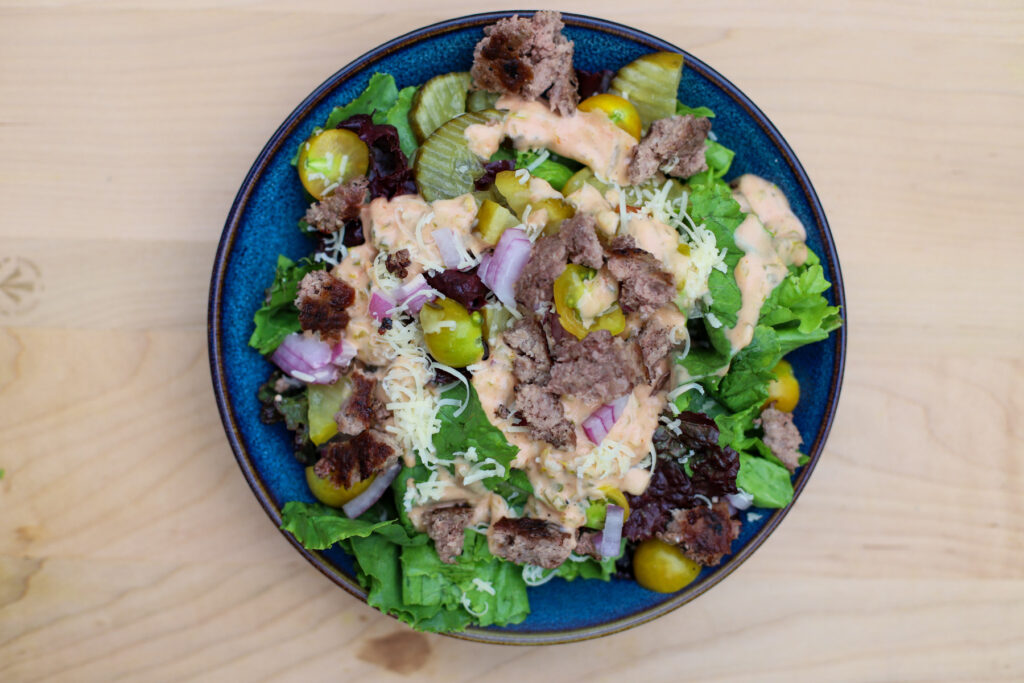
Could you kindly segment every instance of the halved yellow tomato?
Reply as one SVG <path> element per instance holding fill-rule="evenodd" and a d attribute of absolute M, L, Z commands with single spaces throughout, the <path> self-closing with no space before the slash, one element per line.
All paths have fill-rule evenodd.
<path fill-rule="evenodd" d="M 297 162 L 297 168 L 300 180 L 307 191 L 318 200 L 323 198 L 337 187 L 361 175 L 366 175 L 369 163 L 369 151 L 366 144 L 353 132 L 345 129 L 329 129 L 314 135 L 302 145 Z"/>
<path fill-rule="evenodd" d="M 345 488 L 337 485 L 331 480 L 319 477 L 315 472 L 313 466 L 308 466 L 305 471 L 307 483 L 315 498 L 326 505 L 339 508 L 354 499 L 370 486 L 376 475 L 355 483 L 351 488 Z"/>
<path fill-rule="evenodd" d="M 633 570 L 638 583 L 649 590 L 664 593 L 670 593 L 678 591 L 693 581 L 701 571 L 701 565 L 686 557 L 679 548 L 656 538 L 651 538 L 640 543 L 633 556 Z"/>
<path fill-rule="evenodd" d="M 622 129 L 638 140 L 642 137 L 642 123 L 639 113 L 634 105 L 624 98 L 613 94 L 605 93 L 592 96 L 580 102 L 577 109 L 587 112 L 603 112 L 618 127 Z"/>
<path fill-rule="evenodd" d="M 795 377 L 792 367 L 788 361 L 781 359 L 772 371 L 774 377 L 768 387 L 769 397 L 765 403 L 765 407 L 774 401 L 776 409 L 785 412 L 792 412 L 799 400 L 800 390 L 798 381 Z"/>

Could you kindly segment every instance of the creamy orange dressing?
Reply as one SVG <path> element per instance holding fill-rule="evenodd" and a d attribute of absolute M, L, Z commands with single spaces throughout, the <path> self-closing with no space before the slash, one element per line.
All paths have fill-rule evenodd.
<path fill-rule="evenodd" d="M 743 348 L 751 342 L 762 305 L 771 292 L 787 274 L 787 267 L 775 249 L 772 237 L 755 214 L 750 213 L 736 230 L 734 236 L 737 244 L 745 253 L 735 267 L 735 279 L 741 293 L 741 307 L 737 315 L 738 321 L 734 327 L 725 332 L 734 352 Z"/>
<path fill-rule="evenodd" d="M 497 150 L 503 137 L 510 137 L 518 150 L 547 148 L 556 153 L 587 165 L 599 177 L 625 186 L 628 182 L 627 171 L 632 152 L 638 141 L 616 125 L 604 113 L 576 111 L 572 116 L 562 116 L 552 111 L 543 103 L 506 95 L 498 100 L 496 107 L 509 112 L 499 124 L 475 124 L 467 127 L 464 134 L 472 151 L 482 158 L 489 158 Z"/>
<path fill-rule="evenodd" d="M 566 417 L 576 425 L 576 446 L 572 449 L 560 450 L 543 441 L 532 439 L 526 428 L 512 425 L 508 420 L 497 417 L 498 406 L 513 408 L 515 399 L 514 388 L 516 381 L 512 373 L 513 352 L 501 342 L 492 347 L 490 357 L 474 372 L 472 383 L 490 420 L 519 451 L 512 465 L 527 472 L 535 491 L 535 498 L 528 510 L 530 515 L 552 520 L 571 530 L 585 524 L 584 504 L 588 497 L 602 497 L 600 486 L 610 486 L 640 494 L 646 487 L 649 475 L 634 471 L 650 454 L 652 437 L 667 401 L 663 392 L 652 392 L 648 385 L 640 385 L 635 388 L 620 418 L 600 445 L 592 444 L 580 424 L 600 406 L 567 396 L 560 397 Z M 611 451 L 614 444 L 620 444 L 623 448 L 618 459 L 590 458 Z"/>
<path fill-rule="evenodd" d="M 438 467 L 437 472 L 437 480 L 444 483 L 444 487 L 438 499 L 427 505 L 413 506 L 408 512 L 409 520 L 418 531 L 425 531 L 423 515 L 430 510 L 463 503 L 468 505 L 474 510 L 468 526 L 484 524 L 509 516 L 508 505 L 502 497 L 489 491 L 478 481 L 467 486 L 461 483 L 461 476 L 453 475 L 443 467 Z M 407 487 L 414 483 L 411 478 L 407 482 Z"/>
<path fill-rule="evenodd" d="M 601 232 L 608 238 L 613 237 L 618 229 L 619 221 L 618 211 L 613 210 L 608 201 L 598 189 L 589 183 L 585 183 L 582 187 L 566 197 L 566 199 L 578 213 L 587 213 L 593 215 Z"/>
<path fill-rule="evenodd" d="M 734 197 L 741 205 L 744 211 L 753 212 L 772 235 L 775 249 L 786 264 L 802 265 L 807 259 L 806 230 L 801 222 L 792 211 L 788 200 L 777 185 L 755 175 L 745 174 L 735 181 Z"/>
<path fill-rule="evenodd" d="M 737 325 L 725 332 L 734 353 L 751 343 L 762 305 L 772 291 L 786 277 L 788 264 L 803 264 L 807 256 L 804 227 L 790 209 L 788 201 L 776 185 L 752 174 L 745 174 L 735 181 L 734 198 L 748 215 L 735 232 L 736 243 L 744 253 L 735 269 L 735 279 L 741 292 L 741 307 L 737 315 Z"/>
<path fill-rule="evenodd" d="M 638 247 L 654 255 L 662 261 L 666 271 L 673 275 L 677 286 L 683 284 L 690 262 L 690 256 L 679 252 L 680 236 L 675 229 L 656 219 L 637 213 L 630 213 L 623 227 L 622 233 L 631 236 L 635 239 Z"/>
<path fill-rule="evenodd" d="M 412 262 L 408 270 L 410 278 L 426 270 L 444 270 L 443 260 L 432 234 L 437 228 L 451 228 L 461 239 L 464 247 L 479 255 L 487 246 L 479 237 L 471 231 L 476 217 L 477 205 L 471 193 L 453 199 L 441 200 L 429 203 L 417 195 L 401 195 L 389 200 L 382 197 L 375 199 L 362 209 L 361 217 L 368 238 L 377 248 L 388 252 L 403 249 L 409 249 Z"/>
<path fill-rule="evenodd" d="M 352 287 L 355 293 L 354 301 L 347 310 L 350 317 L 344 336 L 345 343 L 352 343 L 356 349 L 356 359 L 369 365 L 385 365 L 390 357 L 390 348 L 378 333 L 379 324 L 369 313 L 369 301 L 374 283 L 371 278 L 372 266 L 378 250 L 371 244 L 366 243 L 349 249 L 348 255 L 340 264 L 333 269 L 332 274 Z"/>

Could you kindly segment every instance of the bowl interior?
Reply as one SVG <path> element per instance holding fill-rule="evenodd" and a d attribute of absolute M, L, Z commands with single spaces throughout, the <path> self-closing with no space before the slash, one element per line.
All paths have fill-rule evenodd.
<path fill-rule="evenodd" d="M 252 318 L 271 279 L 279 252 L 295 259 L 308 254 L 315 245 L 296 228 L 308 204 L 290 161 L 298 146 L 335 106 L 349 101 L 361 92 L 373 72 L 392 73 L 400 87 L 420 84 L 439 73 L 470 69 L 473 45 L 481 38 L 481 28 L 507 13 L 493 13 L 449 21 L 408 34 L 370 52 L 337 73 L 310 95 L 277 131 L 252 168 L 231 210 L 214 267 L 210 306 L 211 366 L 219 405 L 228 435 L 243 471 L 271 518 L 279 524 L 279 509 L 290 500 L 312 501 L 300 465 L 291 455 L 290 437 L 282 425 L 262 425 L 255 391 L 270 373 L 270 365 L 246 344 L 252 329 Z M 752 509 L 743 519 L 743 529 L 732 554 L 717 568 L 706 568 L 698 579 L 680 594 L 666 595 L 646 591 L 631 581 L 553 581 L 530 590 L 532 614 L 519 626 L 471 630 L 462 635 L 476 640 L 519 643 L 560 642 L 605 634 L 647 621 L 694 598 L 726 576 L 761 543 L 786 512 Z M 831 303 L 843 305 L 841 274 L 827 224 L 813 188 L 789 147 L 761 112 L 729 82 L 688 53 L 679 96 L 686 104 L 708 106 L 717 114 L 712 127 L 720 142 L 737 152 L 730 176 L 753 172 L 779 184 L 808 230 L 808 245 L 820 256 L 833 287 L 828 294 Z M 829 429 L 839 393 L 845 345 L 843 329 L 828 340 L 804 348 L 790 356 L 803 392 L 795 420 L 812 460 L 800 472 L 795 483 L 798 494 L 816 462 Z M 567 35 L 575 42 L 575 66 L 584 70 L 615 69 L 652 50 L 682 51 L 668 43 L 623 26 L 576 15 L 565 15 Z M 354 579 L 352 559 L 342 551 L 312 552 L 295 545 L 312 563 L 350 593 L 365 596 Z"/>

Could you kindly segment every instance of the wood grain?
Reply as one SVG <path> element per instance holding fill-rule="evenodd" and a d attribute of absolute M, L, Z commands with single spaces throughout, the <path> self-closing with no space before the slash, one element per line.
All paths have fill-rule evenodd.
<path fill-rule="evenodd" d="M 688 606 L 649 625 L 605 639 L 555 648 L 501 648 L 412 633 L 341 592 L 301 560 L 268 522 L 238 471 L 221 429 L 210 389 L 205 341 L 205 306 L 212 255 L 232 196 L 260 147 L 299 99 L 339 67 L 376 44 L 425 23 L 489 8 L 454 0 L 429 4 L 399 0 L 379 14 L 353 2 L 211 0 L 0 2 L 0 263 L 25 262 L 26 300 L 0 309 L 0 647 L 0 680 L 444 680 L 585 680 L 828 681 L 1023 680 L 1024 664 L 1024 280 L 1018 270 L 1024 251 L 1020 183 L 1024 173 L 1024 5 L 1018 2 L 653 2 L 627 8 L 606 0 L 560 6 L 635 25 L 685 47 L 718 68 L 760 104 L 798 152 L 825 204 L 843 263 L 849 302 L 850 354 L 840 411 L 824 456 L 801 500 L 770 540 L 726 582 Z"/>

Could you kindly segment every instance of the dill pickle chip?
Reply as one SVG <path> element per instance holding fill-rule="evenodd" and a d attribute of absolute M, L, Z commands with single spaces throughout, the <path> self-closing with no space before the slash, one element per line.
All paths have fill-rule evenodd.
<path fill-rule="evenodd" d="M 466 102 L 466 109 L 472 112 L 485 110 L 494 108 L 497 101 L 501 96 L 497 93 L 481 90 L 469 92 Z"/>
<path fill-rule="evenodd" d="M 413 99 L 409 113 L 409 123 L 419 142 L 423 142 L 441 125 L 466 111 L 467 96 L 471 78 L 468 72 L 452 72 L 435 77 L 426 82 L 416 93 Z"/>
<path fill-rule="evenodd" d="M 474 190 L 474 181 L 484 174 L 483 161 L 470 150 L 464 132 L 470 125 L 483 124 L 499 118 L 500 114 L 495 109 L 481 112 L 464 113 L 443 124 L 422 143 L 413 167 L 417 186 L 421 195 L 428 201 L 458 197 Z"/>
<path fill-rule="evenodd" d="M 622 67 L 612 80 L 609 92 L 625 98 L 636 107 L 645 128 L 658 119 L 669 117 L 675 114 L 677 97 L 683 65 L 683 57 L 680 53 L 658 52 L 645 55 Z"/>

